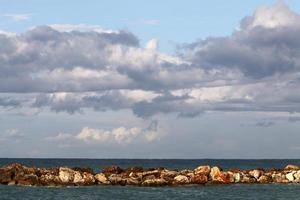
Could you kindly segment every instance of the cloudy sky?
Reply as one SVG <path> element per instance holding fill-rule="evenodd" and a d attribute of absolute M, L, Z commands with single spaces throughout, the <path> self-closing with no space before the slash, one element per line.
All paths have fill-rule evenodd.
<path fill-rule="evenodd" d="M 0 157 L 65 157 L 92 158 L 299 158 L 300 148 L 300 35 L 300 2 L 296 0 L 277 1 L 267 0 L 244 1 L 236 0 L 225 1 L 215 0 L 207 2 L 194 0 L 178 1 L 154 1 L 142 2 L 137 0 L 119 1 L 87 1 L 29 0 L 25 3 L 15 0 L 0 0 Z"/>

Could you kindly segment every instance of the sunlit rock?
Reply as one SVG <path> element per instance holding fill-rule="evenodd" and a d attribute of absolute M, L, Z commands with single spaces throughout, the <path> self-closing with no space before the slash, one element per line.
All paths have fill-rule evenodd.
<path fill-rule="evenodd" d="M 195 174 L 203 174 L 207 176 L 210 174 L 210 170 L 211 170 L 210 166 L 206 165 L 204 166 L 200 166 L 198 167 L 194 170 Z"/>
<path fill-rule="evenodd" d="M 251 170 L 253 171 L 249 171 L 249 175 L 250 175 L 256 179 L 258 180 L 260 176 L 261 176 L 263 172 L 259 170 Z"/>
<path fill-rule="evenodd" d="M 174 184 L 189 184 L 190 182 L 188 177 L 183 175 L 179 175 L 175 177 L 174 178 Z"/>
<path fill-rule="evenodd" d="M 294 174 L 297 172 L 293 171 L 291 172 L 287 174 L 286 173 L 286 178 L 287 178 L 289 182 L 293 182 L 295 179 Z"/>
<path fill-rule="evenodd" d="M 295 165 L 292 165 L 291 164 L 287 165 L 284 169 L 285 170 L 299 170 L 300 169 L 299 166 Z"/>
<path fill-rule="evenodd" d="M 98 184 L 109 185 L 110 183 L 110 182 L 106 176 L 104 175 L 106 174 L 100 173 L 99 173 L 94 176 L 96 181 L 97 181 Z"/>
<path fill-rule="evenodd" d="M 64 167 L 60 167 L 59 170 L 59 176 L 60 180 L 64 183 L 69 183 L 73 182 L 74 178 L 75 171 L 69 168 Z"/>

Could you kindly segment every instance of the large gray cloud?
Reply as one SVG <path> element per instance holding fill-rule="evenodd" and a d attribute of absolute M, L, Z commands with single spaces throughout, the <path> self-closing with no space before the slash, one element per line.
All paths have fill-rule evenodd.
<path fill-rule="evenodd" d="M 258 9 L 253 16 L 244 18 L 241 23 L 240 30 L 234 32 L 231 36 L 225 37 L 212 37 L 195 43 L 189 46 L 192 52 L 190 60 L 197 66 L 207 68 L 224 68 L 237 69 L 243 72 L 247 76 L 254 78 L 261 78 L 273 75 L 296 71 L 300 71 L 300 15 L 293 12 L 284 4 L 280 2 L 272 7 Z"/>
<path fill-rule="evenodd" d="M 9 99 L 0 100 L 1 106 L 18 105 L 26 105 L 30 107 L 41 108 L 47 107 L 56 112 L 67 112 L 71 114 L 77 112 L 84 112 L 84 109 L 93 109 L 99 111 L 129 109 L 138 117 L 148 118 L 161 113 L 176 113 L 180 116 L 187 117 L 197 116 L 207 111 L 254 111 L 277 112 L 300 112 L 300 16 L 292 11 L 281 2 L 273 6 L 260 8 L 251 16 L 245 17 L 241 22 L 240 28 L 227 37 L 212 37 L 186 45 L 182 55 L 173 56 L 161 53 L 157 49 L 156 40 L 152 40 L 144 47 L 140 46 L 137 37 L 128 31 L 119 31 L 101 30 L 75 31 L 69 24 L 66 28 L 62 25 L 36 27 L 22 34 L 16 35 L 1 33 L 0 38 L 1 45 L 0 50 L 0 92 L 5 94 L 20 94 L 16 96 L 8 95 Z M 22 92 L 22 103 L 19 98 Z"/>
<path fill-rule="evenodd" d="M 0 50 L 0 92 L 15 92 L 19 93 L 32 92 L 76 92 L 99 91 L 115 89 L 134 89 L 157 90 L 186 87 L 197 84 L 202 81 L 204 85 L 209 81 L 215 80 L 214 75 L 201 69 L 193 68 L 181 59 L 160 53 L 155 49 L 152 48 L 158 45 L 148 45 L 144 48 L 139 46 L 139 42 L 136 36 L 129 32 L 125 31 L 105 31 L 101 32 L 91 31 L 87 32 L 73 31 L 68 32 L 56 30 L 48 26 L 40 26 L 19 35 L 9 35 L 4 33 L 0 34 L 1 49 Z M 197 74 L 193 79 L 189 79 L 192 74 Z M 223 74 L 224 79 L 231 79 Z"/>

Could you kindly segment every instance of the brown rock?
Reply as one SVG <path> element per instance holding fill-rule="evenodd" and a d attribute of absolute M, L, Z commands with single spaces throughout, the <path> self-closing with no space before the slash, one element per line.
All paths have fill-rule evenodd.
<path fill-rule="evenodd" d="M 61 185 L 61 181 L 59 177 L 49 173 L 50 174 L 45 174 L 41 175 L 41 177 L 39 179 L 40 184 L 46 186 L 52 186 Z"/>
<path fill-rule="evenodd" d="M 163 170 L 162 172 L 161 170 L 160 177 L 161 178 L 162 178 L 168 182 L 168 184 L 172 184 L 175 176 L 179 175 L 180 174 L 176 171 L 167 170 Z"/>
<path fill-rule="evenodd" d="M 32 167 L 25 167 L 24 165 L 23 170 L 25 174 L 36 174 L 38 170 L 36 169 L 38 168 Z"/>
<path fill-rule="evenodd" d="M 285 176 L 284 174 L 279 173 L 275 173 L 273 174 L 272 175 L 272 181 L 275 183 L 288 183 L 288 181 Z"/>
<path fill-rule="evenodd" d="M 19 185 L 26 185 L 28 186 L 39 185 L 39 180 L 37 176 L 33 174 L 26 174 L 21 178 L 17 179 L 16 182 Z"/>
<path fill-rule="evenodd" d="M 191 173 L 195 173 L 194 172 L 193 170 L 189 170 L 185 169 L 186 170 L 181 170 L 179 173 L 182 175 L 186 175 Z"/>
<path fill-rule="evenodd" d="M 194 184 L 206 184 L 208 182 L 208 178 L 205 174 L 199 173 L 200 174 L 195 174 L 195 176 L 193 177 L 191 182 Z"/>
<path fill-rule="evenodd" d="M 111 174 L 119 174 L 123 172 L 124 172 L 124 170 L 117 166 L 107 166 L 109 167 L 105 167 L 102 171 L 102 173 Z"/>
<path fill-rule="evenodd" d="M 84 185 L 93 185 L 95 183 L 95 179 L 93 175 L 94 174 L 92 174 L 88 172 L 83 172 L 83 178 L 84 182 L 83 180 Z"/>
<path fill-rule="evenodd" d="M 92 174 L 94 174 L 93 169 L 88 167 L 76 167 L 72 168 L 72 170 L 77 171 L 81 173 L 86 172 Z"/>
<path fill-rule="evenodd" d="M 47 169 L 43 168 L 39 168 L 39 170 L 38 168 L 36 173 L 38 177 L 39 175 L 39 177 L 43 175 L 52 174 L 50 175 L 58 176 L 59 174 L 59 168 L 51 168 Z"/>
<path fill-rule="evenodd" d="M 257 180 L 253 177 L 247 174 L 242 173 L 241 183 L 255 183 Z"/>
<path fill-rule="evenodd" d="M 157 178 L 155 179 L 151 179 L 145 180 L 143 183 L 142 181 L 142 186 L 163 186 L 167 185 L 167 181 L 161 178 Z"/>
<path fill-rule="evenodd" d="M 272 182 L 272 178 L 268 176 L 264 175 L 261 175 L 257 181 L 260 183 L 268 183 Z"/>
<path fill-rule="evenodd" d="M 125 179 L 121 176 L 117 174 L 111 174 L 108 178 L 108 179 L 112 185 L 120 185 L 125 186 L 126 184 L 126 179 Z"/>
<path fill-rule="evenodd" d="M 230 171 L 234 173 L 240 173 L 241 171 L 241 169 L 237 168 L 232 168 L 227 171 Z"/>
<path fill-rule="evenodd" d="M 134 173 L 143 172 L 144 171 L 143 167 L 129 167 L 131 168 L 127 168 L 126 171 L 127 174 Z"/>
<path fill-rule="evenodd" d="M 14 173 L 10 170 L 3 168 L 1 168 L 0 171 L 0 183 L 3 184 L 7 184 L 13 180 Z"/>

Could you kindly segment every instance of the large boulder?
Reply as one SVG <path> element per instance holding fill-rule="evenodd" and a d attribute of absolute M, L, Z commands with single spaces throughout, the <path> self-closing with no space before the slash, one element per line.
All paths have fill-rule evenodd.
<path fill-rule="evenodd" d="M 39 184 L 39 180 L 37 174 L 36 176 L 37 169 L 33 167 L 27 167 L 17 163 L 13 164 L 12 164 L 0 169 L 0 181 L 2 184 L 6 184 L 13 185 L 11 184 L 28 185 L 37 185 Z"/>
<path fill-rule="evenodd" d="M 19 185 L 25 185 L 30 186 L 39 185 L 39 177 L 38 179 L 37 175 L 33 174 L 26 174 L 21 178 L 20 178 L 15 182 Z"/>
<path fill-rule="evenodd" d="M 289 182 L 284 174 L 280 173 L 276 173 L 272 174 L 272 181 L 275 183 L 288 183 Z"/>
<path fill-rule="evenodd" d="M 295 165 L 292 165 L 291 164 L 287 165 L 284 169 L 285 170 L 299 170 L 300 169 L 299 166 Z"/>
<path fill-rule="evenodd" d="M 234 182 L 237 183 L 241 182 L 242 177 L 240 172 L 232 172 L 233 174 Z"/>
<path fill-rule="evenodd" d="M 294 178 L 295 178 L 294 182 L 299 183 L 300 183 L 300 170 L 299 170 L 295 173 L 294 174 Z"/>
<path fill-rule="evenodd" d="M 60 185 L 61 183 L 61 181 L 59 177 L 59 168 L 51 168 L 47 169 L 43 168 L 39 168 L 41 169 L 38 169 L 37 174 L 39 178 L 40 184 L 46 186 L 53 186 Z"/>
<path fill-rule="evenodd" d="M 243 183 L 249 183 L 247 184 L 251 183 L 255 183 L 258 181 L 256 179 L 248 174 L 244 173 L 241 173 L 241 175 L 242 177 L 240 182 Z"/>
<path fill-rule="evenodd" d="M 55 175 L 51 174 L 43 174 L 43 176 L 42 174 L 40 178 L 39 176 L 39 181 L 41 185 L 48 186 L 56 186 L 61 184 L 61 181 L 59 177 Z"/>
<path fill-rule="evenodd" d="M 257 181 L 259 178 L 263 173 L 262 171 L 258 170 L 251 170 L 253 171 L 249 171 L 249 175 L 250 175 L 256 179 Z"/>
<path fill-rule="evenodd" d="M 179 175 L 175 177 L 174 180 L 174 184 L 182 185 L 185 184 L 190 184 L 190 181 L 188 177 L 183 175 Z"/>
<path fill-rule="evenodd" d="M 12 181 L 13 181 L 13 179 L 14 173 L 10 170 L 5 168 L 1 168 L 0 171 L 0 183 L 3 184 L 7 184 Z"/>
<path fill-rule="evenodd" d="M 272 182 L 272 178 L 270 176 L 264 175 L 262 175 L 256 180 L 260 183 L 268 183 Z"/>
<path fill-rule="evenodd" d="M 205 174 L 199 173 L 200 174 L 195 174 L 192 179 L 191 182 L 194 184 L 206 184 L 208 182 L 208 178 Z"/>
<path fill-rule="evenodd" d="M 120 185 L 125 186 L 126 184 L 126 179 L 121 176 L 122 175 L 116 174 L 111 174 L 108 178 L 108 179 L 112 185 Z"/>
<path fill-rule="evenodd" d="M 296 172 L 297 171 L 293 171 L 291 172 L 286 174 L 286 177 L 289 182 L 294 182 L 295 178 L 294 175 Z"/>
<path fill-rule="evenodd" d="M 160 174 L 160 178 L 162 178 L 168 182 L 168 183 L 172 183 L 174 179 L 174 176 L 175 178 L 178 174 L 179 176 L 179 172 L 170 170 L 162 170 Z"/>
<path fill-rule="evenodd" d="M 88 172 L 83 172 L 82 177 L 83 175 L 83 184 L 86 185 L 92 185 L 96 182 L 95 181 L 94 175 Z"/>
<path fill-rule="evenodd" d="M 74 171 L 74 179 L 73 180 L 74 184 L 78 185 L 82 185 L 84 182 L 84 181 L 83 177 L 79 171 Z"/>
<path fill-rule="evenodd" d="M 205 166 L 201 166 L 197 167 L 194 171 L 195 174 L 202 174 L 208 176 L 209 175 L 211 170 L 210 166 L 206 165 Z"/>
<path fill-rule="evenodd" d="M 106 174 L 100 173 L 99 173 L 94 176 L 96 181 L 98 184 L 109 185 L 110 183 L 110 182 L 106 176 L 104 175 Z"/>
<path fill-rule="evenodd" d="M 62 183 L 73 183 L 74 179 L 75 171 L 69 168 L 65 167 L 60 167 L 59 170 L 59 179 L 60 179 Z"/>
<path fill-rule="evenodd" d="M 210 178 L 212 181 L 212 183 L 217 183 L 228 184 L 234 182 L 234 180 L 233 173 L 222 172 L 219 167 L 212 167 L 210 173 Z"/>

